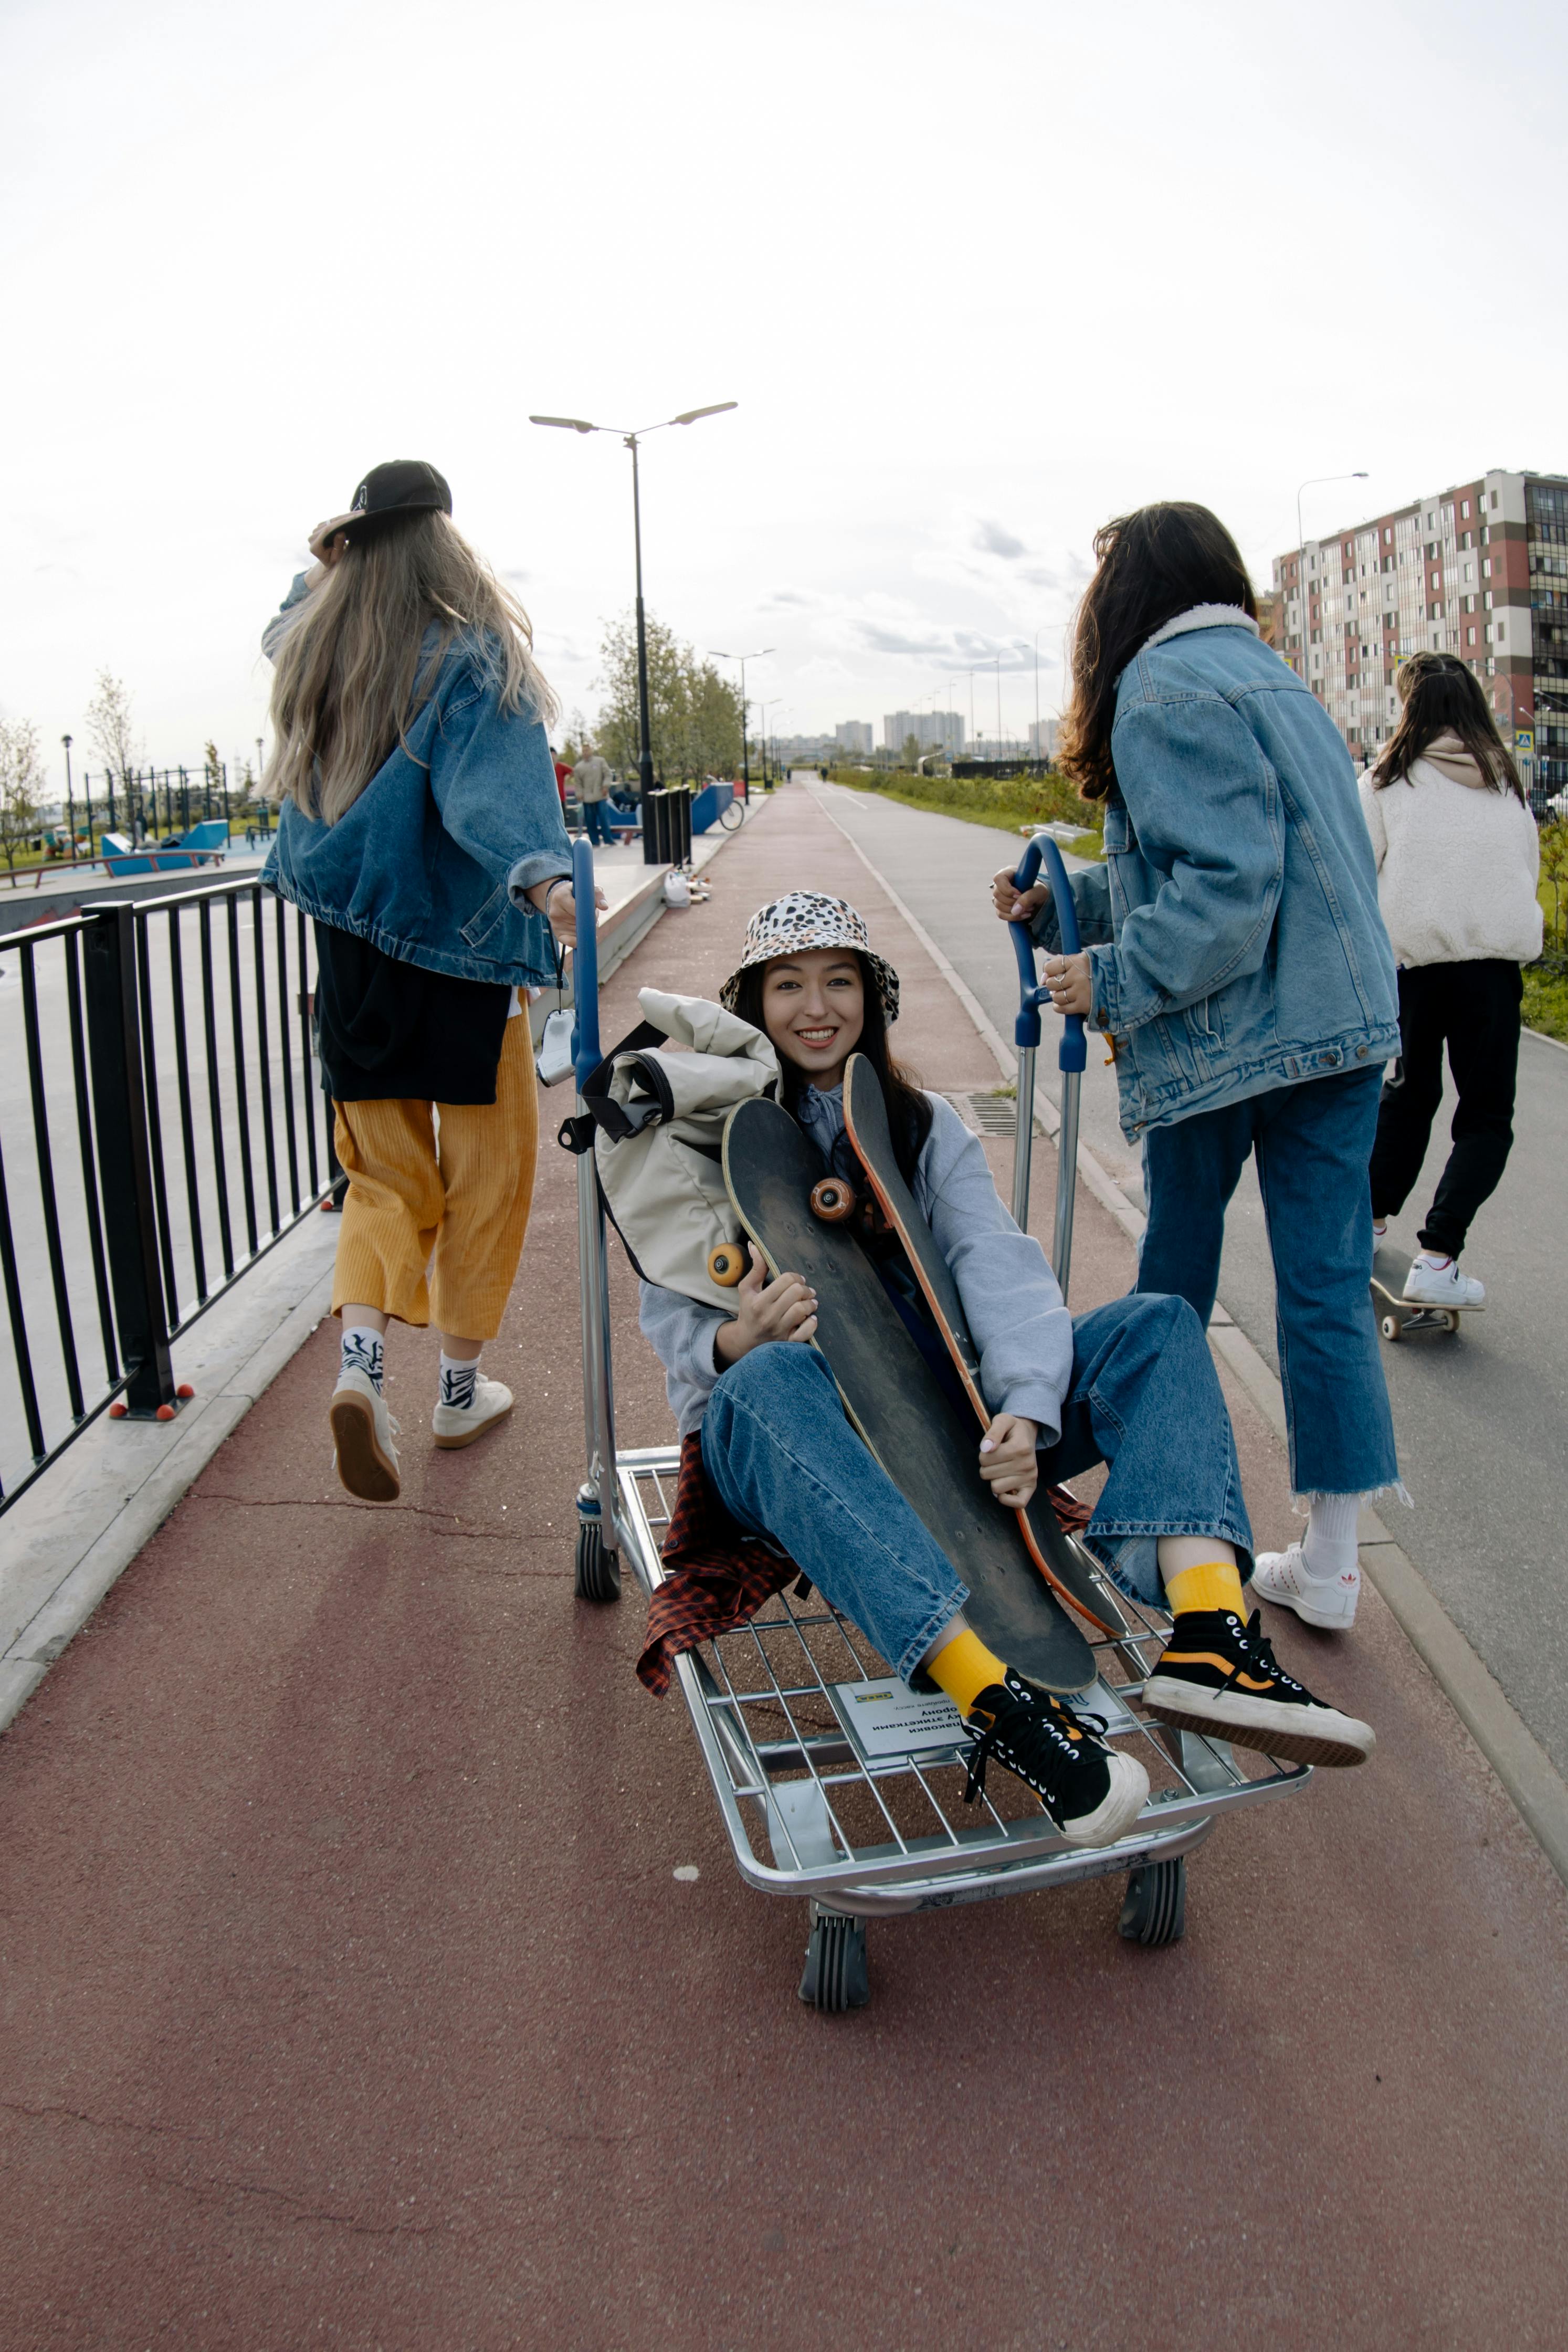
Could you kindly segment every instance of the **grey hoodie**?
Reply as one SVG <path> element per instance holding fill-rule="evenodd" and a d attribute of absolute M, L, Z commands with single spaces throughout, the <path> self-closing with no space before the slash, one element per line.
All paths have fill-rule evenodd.
<path fill-rule="evenodd" d="M 1019 1232 L 997 1193 L 979 1139 L 943 1097 L 932 1094 L 933 1127 L 916 1166 L 914 1191 L 956 1284 L 980 1360 L 982 1390 L 993 1412 L 1012 1412 L 1037 1423 L 1041 1444 L 1053 1444 L 1060 1432 L 1061 1404 L 1070 1384 L 1073 1350 L 1072 1321 L 1039 1241 Z M 643 1282 L 640 1300 L 640 1325 L 664 1366 L 668 1396 L 682 1438 L 700 1425 L 719 1371 L 714 1357 L 714 1339 L 726 1315 L 665 1288 Z M 825 1094 L 809 1087 L 797 1109 L 801 1126 L 826 1157 L 844 1127 L 841 1086 Z"/>

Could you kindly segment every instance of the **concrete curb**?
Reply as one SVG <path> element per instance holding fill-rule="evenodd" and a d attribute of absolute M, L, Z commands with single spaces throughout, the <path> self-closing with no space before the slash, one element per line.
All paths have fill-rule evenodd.
<path fill-rule="evenodd" d="M 1511 1703 L 1503 1689 L 1374 1510 L 1363 1506 L 1358 1543 L 1363 1570 L 1457 1712 L 1560 1877 L 1568 1885 L 1568 1785 Z M 1282 1391 L 1277 1376 L 1244 1331 L 1218 1304 L 1208 1330 L 1211 1348 L 1231 1370 L 1282 1443 L 1288 1433 Z M 860 845 L 819 796 L 819 803 L 950 983 L 1006 1077 L 1016 1078 L 1017 1058 L 950 961 Z M 1079 1178 L 1134 1242 L 1141 1238 L 1146 1220 L 1082 1141 L 1076 1157 Z M 1037 1087 L 1035 1112 L 1048 1136 L 1054 1138 L 1061 1123 L 1055 1108 Z"/>
<path fill-rule="evenodd" d="M 244 1416 L 329 1312 L 337 1223 L 309 1215 L 177 1343 L 180 1377 L 193 1379 L 198 1398 L 170 1425 L 98 1422 L 4 1521 L 5 1548 L 0 1575 L 0 1731 L 11 1721 L 106 1594 L 186 1493 Z M 664 913 L 666 865 L 648 868 L 600 933 L 601 982 L 618 968 Z M 703 868 L 743 828 L 700 836 L 693 866 Z M 532 1008 L 535 1037 L 555 993 L 549 990 Z M 295 1298 L 279 1298 L 292 1273 L 303 1277 L 304 1290 Z M 766 797 L 754 804 L 747 825 L 772 803 Z"/>

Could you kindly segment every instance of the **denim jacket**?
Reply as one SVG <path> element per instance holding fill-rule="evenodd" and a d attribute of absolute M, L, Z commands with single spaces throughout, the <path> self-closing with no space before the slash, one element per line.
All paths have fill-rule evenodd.
<path fill-rule="evenodd" d="M 458 641 L 448 650 L 434 688 L 405 736 L 345 814 L 329 826 L 286 802 L 261 880 L 321 922 L 365 939 L 397 961 L 461 978 L 516 985 L 548 983 L 556 971 L 548 925 L 522 894 L 543 879 L 570 873 L 570 850 L 544 726 L 530 713 L 502 714 L 497 687 L 477 650 Z M 275 619 L 262 640 L 271 655 L 280 634 Z M 303 582 L 297 579 L 283 613 L 302 600 Z"/>
<path fill-rule="evenodd" d="M 1376 875 L 1350 756 L 1324 708 L 1239 611 L 1209 605 L 1183 615 L 1151 638 L 1120 677 L 1112 740 L 1116 782 L 1105 808 L 1106 864 L 1074 877 L 1073 889 L 1092 972 L 1092 1024 L 1112 1039 L 1126 1137 L 1287 1084 L 1385 1062 L 1399 1051 L 1396 969 L 1378 908 Z M 1058 926 L 1049 899 L 1035 919 L 1035 938 L 1055 950 Z"/>

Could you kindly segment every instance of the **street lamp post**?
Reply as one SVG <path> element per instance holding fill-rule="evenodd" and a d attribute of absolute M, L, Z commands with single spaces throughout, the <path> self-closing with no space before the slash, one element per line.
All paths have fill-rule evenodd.
<path fill-rule="evenodd" d="M 1298 599 L 1301 605 L 1301 665 L 1300 674 L 1305 678 L 1308 671 L 1305 586 L 1302 567 L 1304 553 L 1301 500 L 1302 493 L 1306 488 L 1369 478 L 1367 471 L 1363 469 L 1334 477 L 1310 478 L 1299 486 L 1296 495 L 1298 520 L 1298 554 L 1297 575 Z"/>
<path fill-rule="evenodd" d="M 774 652 L 773 647 L 754 650 L 746 654 L 732 654 L 717 649 L 709 649 L 710 657 L 735 661 L 739 665 L 741 683 L 740 696 L 743 740 L 743 782 L 747 799 L 749 794 L 749 777 L 747 728 L 747 702 L 746 693 L 746 665 L 748 660 L 760 658 Z"/>
<path fill-rule="evenodd" d="M 631 430 L 606 427 L 578 418 L 531 415 L 528 421 L 538 425 L 570 429 L 581 434 L 606 433 L 617 435 L 632 453 L 636 588 L 635 598 L 640 745 L 639 761 L 640 789 L 645 800 L 653 788 L 650 710 L 643 579 L 640 510 L 639 442 L 646 434 L 675 425 L 688 425 L 704 417 L 732 410 L 739 404 L 734 400 L 687 411 L 651 426 Z M 644 821 L 645 853 L 652 841 Z"/>
<path fill-rule="evenodd" d="M 64 748 L 67 788 L 67 809 L 68 838 L 70 845 L 70 861 L 73 866 L 78 862 L 74 817 L 74 799 L 72 784 L 70 753 L 73 738 L 67 732 L 60 739 Z"/>

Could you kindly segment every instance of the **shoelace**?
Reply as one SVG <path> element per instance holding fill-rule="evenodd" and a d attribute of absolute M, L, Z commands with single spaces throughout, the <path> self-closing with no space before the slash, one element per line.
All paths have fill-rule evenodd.
<path fill-rule="evenodd" d="M 1089 1732 L 1103 1738 L 1108 1727 L 1104 1717 L 1090 1713 L 1078 1714 L 1059 1700 L 1048 1701 L 1019 1697 L 1016 1703 L 1032 1715 L 1038 1715 L 1044 1728 L 1071 1761 L 1076 1759 L 1074 1744 L 1056 1717 L 1062 1717 L 1070 1729 Z M 967 1805 L 985 1793 L 988 1763 L 992 1753 L 1007 1742 L 1007 1733 L 999 1717 L 970 1742 L 964 1801 Z"/>
<path fill-rule="evenodd" d="M 1248 1664 L 1261 1668 L 1264 1674 L 1287 1689 L 1301 1692 L 1303 1696 L 1309 1696 L 1302 1686 L 1280 1667 L 1274 1655 L 1270 1639 L 1261 1630 L 1260 1612 L 1255 1610 L 1243 1631 L 1239 1631 L 1234 1637 L 1242 1655 L 1231 1668 L 1222 1687 L 1228 1689 Z"/>

